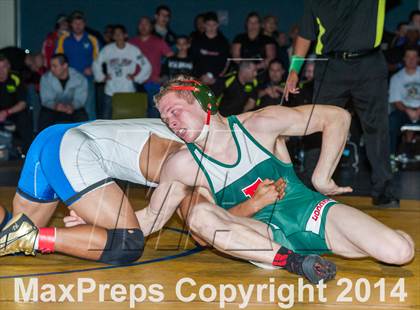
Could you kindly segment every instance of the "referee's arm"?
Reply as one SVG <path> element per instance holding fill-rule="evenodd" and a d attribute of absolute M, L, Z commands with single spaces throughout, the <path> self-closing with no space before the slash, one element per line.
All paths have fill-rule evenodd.
<path fill-rule="evenodd" d="M 286 82 L 284 95 L 287 101 L 289 97 L 289 93 L 294 94 L 298 93 L 299 89 L 296 87 L 298 83 L 299 79 L 299 70 L 293 69 L 295 68 L 294 63 L 296 57 L 304 58 L 307 54 L 311 45 L 311 41 L 316 39 L 316 33 L 315 18 L 313 14 L 312 5 L 312 0 L 308 0 L 304 2 L 304 10 L 299 31 L 299 35 L 297 36 L 295 44 L 293 48 L 293 54 L 289 70 L 289 74 Z"/>

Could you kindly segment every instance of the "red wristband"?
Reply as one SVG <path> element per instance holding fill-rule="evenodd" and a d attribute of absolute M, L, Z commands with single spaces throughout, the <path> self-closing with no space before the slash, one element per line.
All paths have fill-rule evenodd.
<path fill-rule="evenodd" d="M 56 237 L 56 229 L 53 227 L 50 227 L 46 228 L 40 228 L 39 231 L 38 250 L 42 252 L 43 253 L 50 253 L 54 252 L 55 243 Z"/>

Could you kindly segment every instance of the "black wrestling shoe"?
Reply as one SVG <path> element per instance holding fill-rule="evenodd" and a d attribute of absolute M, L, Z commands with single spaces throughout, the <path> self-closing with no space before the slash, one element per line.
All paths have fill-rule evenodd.
<path fill-rule="evenodd" d="M 390 209 L 394 208 L 395 209 L 400 207 L 400 200 L 394 197 L 388 197 L 384 195 L 380 195 L 377 197 L 372 197 L 372 202 L 375 207 L 383 209 Z"/>
<path fill-rule="evenodd" d="M 310 255 L 304 256 L 298 255 L 296 260 L 286 267 L 287 270 L 293 273 L 304 276 L 312 283 L 317 284 L 322 280 L 326 282 L 335 278 L 336 272 L 336 266 L 334 263 L 327 260 L 318 255 Z"/>

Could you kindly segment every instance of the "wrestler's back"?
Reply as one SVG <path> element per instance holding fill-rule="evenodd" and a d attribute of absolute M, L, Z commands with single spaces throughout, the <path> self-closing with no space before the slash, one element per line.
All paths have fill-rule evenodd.
<path fill-rule="evenodd" d="M 141 153 L 147 142 L 152 134 L 168 140 L 180 141 L 162 122 L 160 119 L 128 119 L 124 120 L 99 120 L 83 124 L 70 130 L 63 139 L 66 145 L 72 144 L 72 150 L 81 149 L 83 144 L 89 145 L 89 150 L 95 154 L 110 177 L 125 180 L 144 185 L 156 185 L 148 183 L 139 168 L 139 162 Z M 66 156 L 65 152 L 61 152 L 62 156 Z M 82 135 L 85 142 L 80 138 Z"/>

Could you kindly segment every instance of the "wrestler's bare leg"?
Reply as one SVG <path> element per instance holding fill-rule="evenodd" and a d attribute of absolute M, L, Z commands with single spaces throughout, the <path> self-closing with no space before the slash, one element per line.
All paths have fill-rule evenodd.
<path fill-rule="evenodd" d="M 107 241 L 107 229 L 136 229 L 140 228 L 134 212 L 125 194 L 116 183 L 111 183 L 96 189 L 86 194 L 81 198 L 70 206 L 87 224 L 69 228 L 57 228 L 56 232 L 55 251 L 70 255 L 92 260 L 99 260 Z M 18 208 L 30 217 L 35 215 L 36 224 L 48 222 L 47 215 L 52 215 L 53 209 L 52 204 L 38 213 L 32 210 L 33 205 L 24 206 L 22 203 Z M 42 212 L 47 217 L 44 220 L 40 219 Z"/>
<path fill-rule="evenodd" d="M 107 240 L 107 233 L 106 229 L 114 229 L 118 228 L 131 229 L 140 228 L 139 224 L 129 201 L 124 193 L 116 183 L 111 183 L 86 194 L 82 198 L 71 205 L 70 208 L 76 211 L 81 218 L 85 220 L 87 224 L 69 228 L 57 228 L 56 250 L 63 253 L 94 260 L 98 260 L 101 256 Z"/>
<path fill-rule="evenodd" d="M 380 261 L 387 263 L 400 265 L 410 262 L 414 256 L 414 243 L 410 236 L 404 232 L 397 230 L 393 230 L 375 219 L 359 210 L 342 204 L 331 207 L 327 216 L 326 229 L 326 235 L 327 243 L 335 254 L 351 258 L 370 256 Z"/>
<path fill-rule="evenodd" d="M 414 243 L 410 236 L 404 232 L 391 229 L 370 216 L 354 208 L 343 205 L 334 205 L 330 210 L 327 216 L 326 231 L 326 237 L 328 246 L 335 254 L 353 258 L 370 256 L 383 262 L 395 264 L 404 264 L 410 261 L 414 255 Z M 225 253 L 248 260 L 254 260 L 268 264 L 271 263 L 280 245 L 272 241 L 271 231 L 267 229 L 267 225 L 253 219 L 233 216 L 224 210 L 210 203 L 201 197 L 193 208 L 190 208 L 187 223 L 194 233 L 219 250 Z M 261 245 L 271 245 L 272 249 L 266 246 Z"/>
<path fill-rule="evenodd" d="M 9 216 L 7 211 L 1 204 L 0 206 L 0 230 L 4 228 L 6 225 L 9 219 Z"/>
<path fill-rule="evenodd" d="M 250 218 L 234 216 L 225 210 L 209 202 L 209 197 L 206 197 L 201 193 L 194 192 L 191 196 L 187 196 L 183 201 L 180 208 L 182 215 L 188 226 L 197 237 L 200 244 L 207 244 L 222 252 L 242 259 L 258 261 L 267 264 L 272 264 L 274 258 L 281 246 L 273 241 L 272 235 L 271 231 L 267 225 L 259 221 Z"/>
<path fill-rule="evenodd" d="M 44 227 L 47 225 L 56 209 L 57 205 L 58 205 L 58 201 L 48 202 L 47 203 L 35 202 L 27 199 L 18 193 L 16 193 L 13 199 L 13 217 L 20 213 L 23 213 L 29 217 L 37 227 Z"/>
<path fill-rule="evenodd" d="M 6 210 L 0 205 L 0 223 L 2 222 L 6 214 Z"/>

